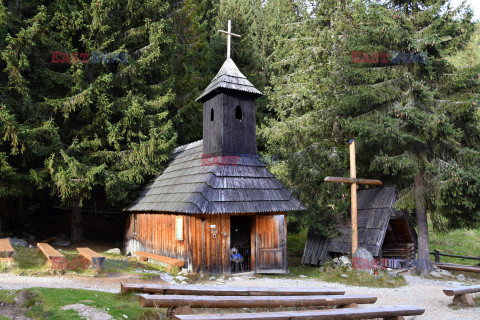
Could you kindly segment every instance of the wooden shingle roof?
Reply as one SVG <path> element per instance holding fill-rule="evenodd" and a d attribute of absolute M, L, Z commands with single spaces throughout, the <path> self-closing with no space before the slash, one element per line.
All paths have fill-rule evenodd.
<path fill-rule="evenodd" d="M 202 159 L 203 149 L 203 141 L 202 140 L 179 147 L 173 151 L 170 164 L 164 172 L 153 179 L 141 192 L 140 196 L 124 210 L 134 212 L 171 212 L 195 214 L 204 214 L 271 212 L 301 210 L 305 209 L 300 203 L 267 169 L 258 156 L 236 156 Z M 214 161 L 221 161 L 216 165 Z"/>
<path fill-rule="evenodd" d="M 251 95 L 257 97 L 262 95 L 262 93 L 254 87 L 252 83 L 242 74 L 231 58 L 227 58 L 223 64 L 220 70 L 205 90 L 196 100 L 197 101 L 204 102 L 210 96 L 221 90 L 231 90 L 243 92 Z"/>

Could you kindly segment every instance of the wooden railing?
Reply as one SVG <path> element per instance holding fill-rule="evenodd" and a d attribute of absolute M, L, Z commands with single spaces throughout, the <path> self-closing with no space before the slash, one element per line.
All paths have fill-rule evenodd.
<path fill-rule="evenodd" d="M 435 256 L 435 261 L 436 263 L 440 263 L 440 256 L 450 257 L 457 258 L 475 260 L 480 260 L 480 257 L 466 256 L 450 254 L 442 253 L 438 250 L 434 250 L 434 252 L 430 252 L 430 254 Z"/>

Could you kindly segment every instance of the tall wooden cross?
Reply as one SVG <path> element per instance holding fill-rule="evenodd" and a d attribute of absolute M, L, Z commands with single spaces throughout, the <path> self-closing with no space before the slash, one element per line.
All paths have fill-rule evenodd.
<path fill-rule="evenodd" d="M 231 50 L 230 51 L 231 45 L 231 36 L 241 38 L 241 36 L 237 34 L 231 32 L 231 20 L 228 20 L 228 27 L 227 31 L 222 30 L 218 30 L 218 32 L 222 33 L 227 35 L 227 58 L 230 58 L 230 54 Z"/>
<path fill-rule="evenodd" d="M 357 184 L 374 185 L 382 185 L 382 182 L 380 180 L 366 179 L 357 179 L 356 176 L 355 148 L 355 142 L 353 139 L 349 141 L 350 161 L 350 178 L 338 177 L 326 177 L 323 181 L 332 182 L 347 183 L 351 184 L 351 223 L 352 235 L 351 233 L 352 241 L 352 257 L 358 247 L 358 236 L 357 213 Z"/>

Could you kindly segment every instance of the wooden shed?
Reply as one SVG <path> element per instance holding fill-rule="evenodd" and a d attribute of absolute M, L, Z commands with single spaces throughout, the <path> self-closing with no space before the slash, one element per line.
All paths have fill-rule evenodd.
<path fill-rule="evenodd" d="M 357 199 L 358 207 L 358 246 L 366 249 L 376 258 L 381 258 L 387 256 L 391 257 L 397 247 L 400 252 L 408 244 L 417 245 L 417 236 L 412 222 L 407 212 L 400 210 L 396 210 L 394 207 L 398 197 L 397 186 L 387 186 L 385 187 L 372 188 L 358 191 Z M 334 239 L 329 239 L 323 236 L 316 234 L 313 230 L 309 230 L 302 260 L 302 264 L 321 265 L 330 257 L 341 254 L 346 255 L 351 254 L 351 220 L 337 226 L 340 236 Z"/>
<path fill-rule="evenodd" d="M 227 58 L 220 70 L 207 88 L 197 100 L 203 103 L 203 139 L 177 148 L 172 152 L 170 165 L 163 172 L 146 185 L 137 199 L 124 210 L 129 211 L 125 241 L 125 252 L 145 251 L 184 260 L 189 271 L 201 271 L 211 273 L 228 273 L 246 271 L 253 271 L 261 273 L 287 273 L 286 211 L 305 209 L 300 203 L 267 169 L 257 154 L 254 100 L 261 94 L 238 69 L 232 59 Z"/>

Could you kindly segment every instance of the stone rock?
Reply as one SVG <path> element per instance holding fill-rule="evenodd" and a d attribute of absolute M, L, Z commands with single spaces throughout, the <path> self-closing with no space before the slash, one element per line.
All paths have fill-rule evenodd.
<path fill-rule="evenodd" d="M 346 274 L 341 274 L 340 277 L 344 278 L 348 278 L 348 275 Z"/>
<path fill-rule="evenodd" d="M 388 276 L 390 276 L 392 278 L 396 278 L 397 277 L 397 273 L 389 271 L 387 271 Z"/>
<path fill-rule="evenodd" d="M 320 267 L 318 271 L 320 272 L 318 273 L 322 273 L 324 270 L 323 266 L 321 267 Z"/>
<path fill-rule="evenodd" d="M 187 275 L 188 274 L 188 270 L 184 268 L 177 274 L 180 275 Z"/>
<path fill-rule="evenodd" d="M 336 267 L 347 267 L 351 266 L 351 261 L 348 257 L 344 256 L 340 256 L 342 257 L 336 258 L 333 261 Z"/>
<path fill-rule="evenodd" d="M 71 245 L 71 242 L 68 237 L 64 234 L 60 234 L 55 240 L 55 245 L 65 247 L 67 247 Z"/>
<path fill-rule="evenodd" d="M 456 277 L 458 281 L 462 281 L 466 280 L 466 277 L 462 274 L 458 274 Z"/>
<path fill-rule="evenodd" d="M 11 238 L 10 241 L 11 245 L 14 246 L 19 246 L 26 247 L 28 245 L 27 241 L 23 240 L 25 239 Z"/>
<path fill-rule="evenodd" d="M 110 249 L 104 252 L 107 254 L 114 254 L 121 255 L 121 250 L 118 248 L 114 248 Z"/>
<path fill-rule="evenodd" d="M 215 281 L 216 279 L 216 277 L 212 276 L 210 277 L 209 278 L 210 281 Z"/>
<path fill-rule="evenodd" d="M 305 275 L 299 275 L 299 277 L 303 278 L 307 278 L 307 276 Z"/>
<path fill-rule="evenodd" d="M 369 251 L 362 247 L 358 247 L 354 254 L 353 253 L 354 267 L 356 269 L 377 269 L 378 265 L 373 261 L 375 261 L 373 256 Z"/>
<path fill-rule="evenodd" d="M 453 274 L 446 270 L 442 269 L 437 269 L 439 270 L 435 270 L 444 277 L 451 279 L 455 278 L 454 277 Z"/>
<path fill-rule="evenodd" d="M 183 285 L 187 285 L 188 283 L 185 281 L 183 281 L 179 284 Z"/>
<path fill-rule="evenodd" d="M 443 278 L 442 274 L 438 273 L 440 272 L 434 271 L 432 271 L 428 274 L 431 276 L 435 278 Z"/>
<path fill-rule="evenodd" d="M 173 279 L 175 279 L 181 282 L 182 281 L 184 281 L 188 279 L 187 277 L 181 276 L 177 276 Z"/>

